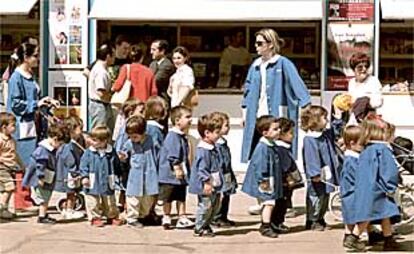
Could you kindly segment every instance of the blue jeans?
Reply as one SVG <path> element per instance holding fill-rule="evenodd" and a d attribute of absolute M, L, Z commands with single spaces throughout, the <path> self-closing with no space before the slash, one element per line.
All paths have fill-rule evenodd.
<path fill-rule="evenodd" d="M 209 196 L 202 195 L 198 195 L 198 206 L 196 216 L 195 227 L 195 231 L 200 231 L 208 227 L 213 219 L 215 215 L 220 208 L 220 194 L 218 193 L 214 193 Z"/>
<path fill-rule="evenodd" d="M 321 188 L 325 188 L 323 183 L 313 183 L 313 182 L 308 185 L 307 189 L 306 198 L 306 220 L 314 223 L 316 222 L 320 222 L 324 220 L 324 216 L 328 208 L 329 198 L 329 193 L 327 193 Z"/>

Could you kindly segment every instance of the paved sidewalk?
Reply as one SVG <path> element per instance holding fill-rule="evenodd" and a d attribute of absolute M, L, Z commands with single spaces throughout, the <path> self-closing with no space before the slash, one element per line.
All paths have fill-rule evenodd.
<path fill-rule="evenodd" d="M 61 223 L 52 226 L 38 225 L 34 216 L 20 218 L 17 222 L 0 223 L 0 253 L 140 253 L 273 253 L 344 253 L 341 243 L 343 235 L 342 226 L 334 221 L 328 216 L 327 221 L 334 226 L 333 230 L 321 232 L 304 231 L 304 206 L 304 189 L 295 192 L 294 205 L 302 214 L 296 218 L 288 219 L 286 224 L 292 228 L 292 232 L 275 239 L 262 238 L 258 232 L 260 217 L 246 214 L 247 208 L 255 203 L 253 199 L 240 192 L 232 197 L 231 204 L 231 212 L 230 217 L 237 222 L 237 227 L 216 230 L 217 234 L 216 238 L 202 238 L 194 237 L 191 230 L 179 230 L 165 231 L 160 227 L 146 227 L 142 229 L 132 229 L 126 226 L 107 226 L 103 228 L 93 228 L 85 221 L 81 222 Z M 414 251 L 414 235 L 413 233 L 401 236 L 401 251 Z M 188 206 L 188 212 L 192 214 L 195 210 L 196 200 L 194 195 L 189 195 Z M 374 251 L 379 250 L 381 246 L 375 246 Z M 60 218 L 57 213 L 51 215 Z M 413 225 L 408 230 L 412 231 Z"/>

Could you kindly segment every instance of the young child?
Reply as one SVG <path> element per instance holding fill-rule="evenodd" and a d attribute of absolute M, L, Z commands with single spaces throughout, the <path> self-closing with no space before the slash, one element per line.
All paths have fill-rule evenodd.
<path fill-rule="evenodd" d="M 272 211 L 274 207 L 275 201 L 283 196 L 282 181 L 282 171 L 280 167 L 280 159 L 277 153 L 276 146 L 274 141 L 278 136 L 280 131 L 277 123 L 277 119 L 270 115 L 266 115 L 259 118 L 256 123 L 256 130 L 262 135 L 252 155 L 243 184 L 242 191 L 253 197 L 258 198 L 263 206 L 261 214 L 262 218 L 262 223 L 259 230 L 262 236 L 274 238 L 278 237 L 278 233 L 273 230 L 270 225 Z"/>
<path fill-rule="evenodd" d="M 118 218 L 119 212 L 117 208 L 114 192 L 115 186 L 115 174 L 119 175 L 120 166 L 119 159 L 114 148 L 107 142 L 110 140 L 111 132 L 106 126 L 96 126 L 90 133 L 93 143 L 84 153 L 81 158 L 80 169 L 80 173 L 82 180 L 83 190 L 85 194 L 87 214 L 92 226 L 103 227 L 104 223 L 102 220 L 102 216 L 106 216 L 108 224 L 117 225 L 121 225 L 122 221 Z"/>
<path fill-rule="evenodd" d="M 126 193 L 127 215 L 127 224 L 132 227 L 141 228 L 144 226 L 137 220 L 146 216 L 150 213 L 155 198 L 153 196 L 158 194 L 158 185 L 157 162 L 154 144 L 151 137 L 150 137 L 145 134 L 146 126 L 146 122 L 144 118 L 140 116 L 131 116 L 126 123 L 126 132 L 130 139 L 125 143 L 120 151 L 117 151 L 121 160 L 125 160 L 129 157 L 130 168 Z"/>
<path fill-rule="evenodd" d="M 84 217 L 83 213 L 78 211 L 74 211 L 75 202 L 76 198 L 75 194 L 81 190 L 79 165 L 80 165 L 80 159 L 85 149 L 85 146 L 82 132 L 83 122 L 79 117 L 72 116 L 64 120 L 64 124 L 67 128 L 71 139 L 69 143 L 63 145 L 57 152 L 57 165 L 55 191 L 66 193 L 67 197 L 66 207 L 64 207 L 63 214 L 64 219 L 79 219 Z"/>
<path fill-rule="evenodd" d="M 393 136 L 394 126 L 384 121 L 375 115 L 368 115 L 367 119 L 362 122 L 363 134 L 363 141 L 366 147 L 362 152 L 359 158 L 359 167 L 356 172 L 354 198 L 354 212 L 353 221 L 358 223 L 358 227 L 354 227 L 356 231 L 355 235 L 361 234 L 368 223 L 381 223 L 384 239 L 384 243 L 383 247 L 384 251 L 394 250 L 399 247 L 392 235 L 392 222 L 398 221 L 399 217 L 399 212 L 398 207 L 393 197 L 398 185 L 398 167 L 389 142 Z"/>
<path fill-rule="evenodd" d="M 162 97 L 156 96 L 151 96 L 147 101 L 145 105 L 145 118 L 147 121 L 146 134 L 152 138 L 153 143 L 157 162 L 159 161 L 159 154 L 160 150 L 165 138 L 165 132 L 164 127 L 162 124 L 164 120 L 167 116 L 168 105 L 166 101 Z M 156 214 L 155 209 L 156 203 L 157 205 L 158 195 L 155 195 L 150 197 L 154 200 L 152 200 L 152 205 L 150 213 L 145 218 L 143 221 L 145 224 L 152 225 L 161 225 L 161 217 Z M 158 168 L 158 162 L 157 165 Z"/>
<path fill-rule="evenodd" d="M 327 113 L 326 109 L 320 106 L 313 105 L 304 109 L 301 116 L 302 129 L 306 132 L 303 142 L 303 159 L 304 167 L 308 183 L 306 197 L 306 228 L 318 231 L 323 231 L 327 227 L 324 217 L 328 207 L 329 193 L 335 189 L 326 183 L 338 184 L 338 175 L 337 171 L 339 166 L 338 160 L 335 148 L 335 132 L 334 128 L 327 129 Z M 332 125 L 334 127 L 339 125 Z"/>
<path fill-rule="evenodd" d="M 118 131 L 114 131 L 113 140 L 115 140 L 115 148 L 118 152 L 129 138 L 126 132 L 126 122 L 128 118 L 134 115 L 139 115 L 143 116 L 145 105 L 144 103 L 137 100 L 129 100 L 123 104 L 121 109 L 122 113 L 118 115 L 121 115 L 117 119 L 117 125 Z M 127 187 L 128 176 L 130 167 L 128 162 L 121 162 L 120 176 L 116 176 L 115 183 L 115 187 L 117 194 L 117 204 L 121 212 L 123 212 L 126 205 L 125 200 L 125 191 Z M 117 132 L 116 139 L 114 139 L 116 134 Z"/>
<path fill-rule="evenodd" d="M 56 220 L 48 216 L 47 212 L 49 201 L 51 197 L 55 182 L 56 166 L 56 152 L 62 144 L 69 141 L 68 132 L 64 126 L 52 124 L 48 128 L 47 135 L 48 137 L 39 143 L 38 146 L 33 153 L 30 159 L 29 165 L 26 170 L 23 180 L 22 185 L 26 187 L 32 186 L 32 198 L 37 205 L 39 205 L 38 223 L 47 224 L 54 224 Z"/>
<path fill-rule="evenodd" d="M 164 99 L 158 96 L 151 96 L 147 101 L 145 107 L 145 118 L 147 121 L 146 133 L 152 138 L 158 160 L 159 153 L 165 137 L 164 132 L 164 126 L 159 123 L 166 117 L 167 107 L 168 107 Z"/>
<path fill-rule="evenodd" d="M 23 168 L 22 164 L 16 152 L 16 143 L 12 136 L 12 135 L 16 130 L 16 118 L 11 114 L 2 112 L 0 115 L 0 219 L 13 219 L 16 215 L 8 210 L 9 204 L 10 199 L 13 192 L 16 188 L 14 182 L 14 173 L 18 170 Z"/>
<path fill-rule="evenodd" d="M 194 223 L 186 217 L 186 207 L 185 203 L 186 199 L 186 191 L 187 181 L 189 178 L 189 168 L 190 170 L 188 155 L 189 147 L 186 134 L 191 125 L 192 114 L 190 109 L 184 106 L 177 106 L 171 109 L 171 121 L 173 126 L 168 133 L 160 150 L 159 169 L 159 177 L 160 189 L 159 198 L 163 203 L 163 207 L 164 215 L 162 219 L 162 224 L 165 229 L 171 229 L 171 217 L 170 217 L 172 201 L 177 201 L 177 205 L 179 218 L 177 222 L 176 228 L 190 228 L 194 226 Z"/>
<path fill-rule="evenodd" d="M 223 118 L 216 117 L 214 113 L 201 116 L 199 119 L 197 128 L 201 139 L 197 147 L 196 152 L 195 159 L 192 166 L 191 173 L 189 192 L 198 195 L 198 205 L 196 217 L 196 221 L 194 231 L 194 236 L 211 237 L 215 236 L 215 235 L 210 225 L 219 208 L 220 202 L 220 191 L 222 183 L 220 168 L 221 161 L 218 150 L 215 147 L 215 143 L 221 136 L 220 132 L 223 125 Z"/>
<path fill-rule="evenodd" d="M 282 117 L 277 119 L 277 123 L 279 127 L 280 131 L 279 138 L 275 141 L 277 150 L 280 160 L 280 164 L 282 172 L 283 180 L 283 197 L 275 201 L 275 207 L 272 213 L 272 221 L 271 225 L 274 231 L 278 233 L 287 233 L 290 229 L 284 224 L 286 213 L 288 208 L 292 208 L 292 198 L 293 190 L 302 186 L 300 181 L 293 182 L 291 181 L 295 180 L 301 180 L 299 179 L 288 179 L 289 173 L 295 172 L 299 173 L 298 176 L 300 179 L 300 174 L 297 167 L 296 162 L 292 155 L 291 148 L 292 141 L 294 137 L 294 131 L 295 123 L 291 120 L 287 118 Z M 290 186 L 288 182 L 292 182 Z"/>
<path fill-rule="evenodd" d="M 237 185 L 235 174 L 234 174 L 231 162 L 231 156 L 230 149 L 227 143 L 227 140 L 222 136 L 228 135 L 230 128 L 230 121 L 229 117 L 226 113 L 220 112 L 215 112 L 212 116 L 223 122 L 220 132 L 220 137 L 215 145 L 217 150 L 219 154 L 220 162 L 220 173 L 223 180 L 223 184 L 221 190 L 222 196 L 220 202 L 220 208 L 214 217 L 212 224 L 218 226 L 218 227 L 235 226 L 235 222 L 228 219 L 229 206 L 230 202 L 230 195 L 234 194 L 236 193 Z"/>
<path fill-rule="evenodd" d="M 344 161 L 341 172 L 340 179 L 340 186 L 342 211 L 343 221 L 345 225 L 345 235 L 343 241 L 343 246 L 351 251 L 365 251 L 365 244 L 359 240 L 359 237 L 353 234 L 355 223 L 353 217 L 355 212 L 354 201 L 355 181 L 356 171 L 359 170 L 359 156 L 363 148 L 362 142 L 363 130 L 360 126 L 348 125 L 343 132 L 343 138 L 346 149 L 344 155 Z"/>

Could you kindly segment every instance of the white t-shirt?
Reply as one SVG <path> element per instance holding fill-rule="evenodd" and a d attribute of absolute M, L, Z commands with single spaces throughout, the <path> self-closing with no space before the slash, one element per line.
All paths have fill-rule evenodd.
<path fill-rule="evenodd" d="M 357 100 L 358 98 L 365 97 L 365 96 L 370 98 L 370 103 L 372 107 L 377 108 L 381 106 L 382 104 L 382 96 L 381 92 L 382 86 L 380 82 L 377 78 L 373 76 L 369 76 L 365 81 L 361 83 L 356 81 L 353 77 L 349 82 L 348 89 L 348 93 L 352 96 L 352 100 L 353 102 Z"/>
<path fill-rule="evenodd" d="M 110 75 L 106 67 L 104 66 L 103 61 L 99 60 L 98 60 L 93 67 L 90 73 L 89 78 L 89 98 L 93 100 L 96 100 L 101 101 L 101 99 L 98 94 L 97 95 L 98 90 L 105 90 L 109 92 L 111 88 L 111 80 Z"/>
<path fill-rule="evenodd" d="M 267 61 L 265 62 L 262 61 L 260 64 L 261 84 L 260 97 L 259 96 L 258 106 L 258 110 L 256 116 L 258 118 L 264 115 L 268 115 L 269 111 L 267 99 L 267 86 L 270 84 L 266 84 L 267 76 L 266 70 L 269 63 L 274 63 L 279 59 L 280 55 L 275 55 Z"/>
<path fill-rule="evenodd" d="M 184 87 L 188 87 L 191 89 L 195 88 L 194 87 L 195 79 L 193 71 L 191 67 L 186 64 L 184 64 L 177 69 L 175 73 L 171 76 L 170 80 L 171 102 L 171 107 L 173 107 L 177 106 L 181 104 L 180 98 L 185 98 L 185 96 L 183 96 L 182 91 L 180 88 Z"/>

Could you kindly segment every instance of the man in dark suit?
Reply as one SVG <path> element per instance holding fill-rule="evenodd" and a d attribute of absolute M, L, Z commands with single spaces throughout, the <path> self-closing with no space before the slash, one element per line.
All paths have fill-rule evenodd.
<path fill-rule="evenodd" d="M 164 40 L 155 40 L 151 45 L 151 54 L 153 60 L 150 65 L 150 69 L 154 72 L 157 87 L 158 91 L 158 95 L 165 99 L 169 105 L 170 99 L 168 95 L 167 90 L 169 85 L 169 81 L 170 77 L 174 74 L 175 68 L 172 62 L 166 57 L 166 53 L 168 49 L 168 42 Z"/>

